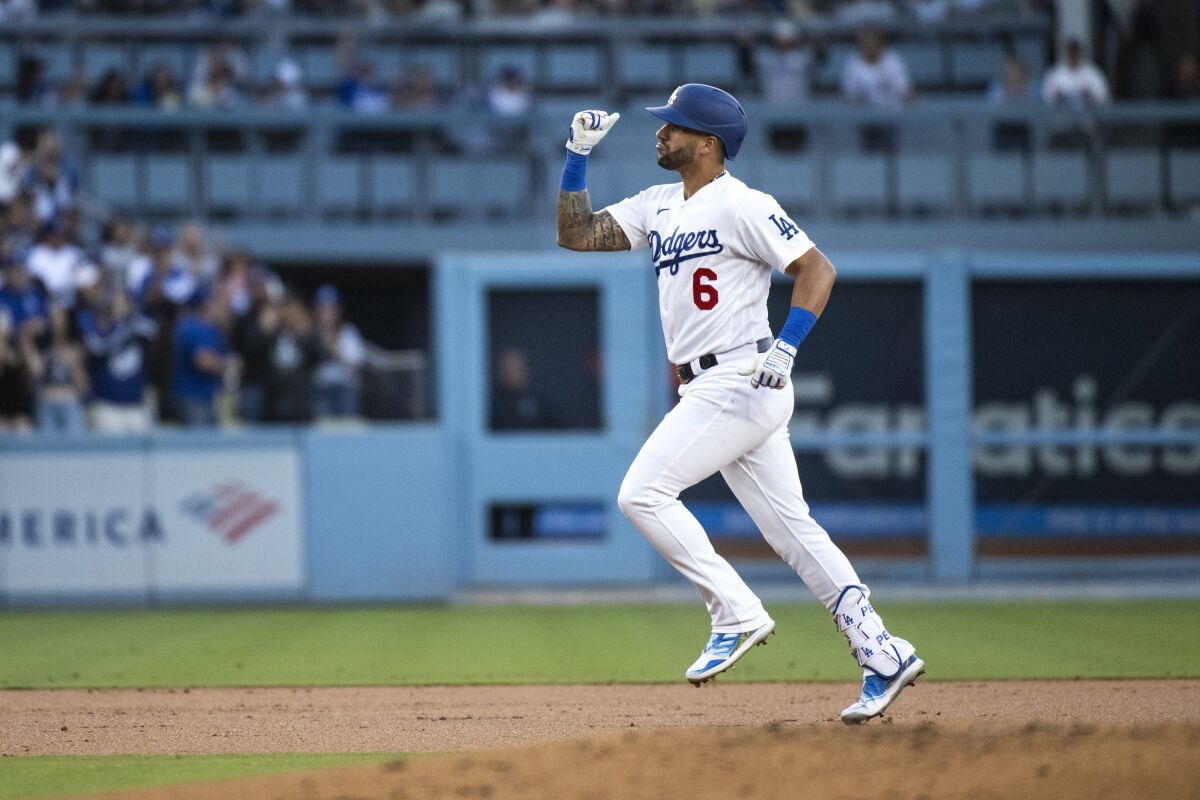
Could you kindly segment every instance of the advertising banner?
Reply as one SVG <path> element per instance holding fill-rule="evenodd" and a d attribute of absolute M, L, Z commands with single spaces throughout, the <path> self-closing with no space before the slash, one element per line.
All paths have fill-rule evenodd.
<path fill-rule="evenodd" d="M 67 594 L 152 595 L 159 592 L 299 592 L 304 580 L 298 455 L 291 447 L 243 448 L 134 449 L 63 452 L 11 452 L 0 456 L 0 589 L 10 596 Z"/>
<path fill-rule="evenodd" d="M 976 282 L 972 293 L 975 431 L 1021 433 L 1046 430 L 1077 432 L 1154 430 L 1163 433 L 1200 429 L 1200 281 Z M 981 550 L 1023 547 L 1033 540 L 1063 539 L 1074 545 L 1101 540 L 1126 540 L 1131 551 L 1144 551 L 1154 539 L 1159 547 L 1189 547 L 1200 538 L 1200 444 L 1104 444 L 981 445 L 973 452 Z"/>
<path fill-rule="evenodd" d="M 972 285 L 973 427 L 977 433 L 1083 432 L 1132 430 L 1165 432 L 1200 429 L 1200 281 L 982 281 Z M 1190 443 L 1033 445 L 977 445 L 972 452 L 977 504 L 975 522 L 981 553 L 1048 552 L 1056 548 L 1063 553 L 1168 551 L 1200 547 L 1200 446 Z M 793 376 L 793 435 L 920 431 L 926 428 L 921 286 L 914 283 L 853 282 L 838 286 L 827 310 L 802 347 Z M 852 551 L 870 543 L 879 553 L 920 553 L 926 533 L 926 455 L 922 447 L 858 447 L 796 452 L 801 481 L 815 517 Z M 717 475 L 683 496 L 714 538 L 732 541 L 726 552 L 769 555 L 753 524 Z M 787 286 L 775 286 L 771 311 L 775 329 L 786 312 Z"/>

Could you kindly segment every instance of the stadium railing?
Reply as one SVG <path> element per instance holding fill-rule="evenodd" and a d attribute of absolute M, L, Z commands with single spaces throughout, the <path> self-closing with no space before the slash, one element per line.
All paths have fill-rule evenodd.
<path fill-rule="evenodd" d="M 63 132 L 99 214 L 110 208 L 163 220 L 181 217 L 312 221 L 336 217 L 361 222 L 407 220 L 430 224 L 463 220 L 543 220 L 552 213 L 561 162 L 561 131 L 572 106 L 562 101 L 544 104 L 523 118 L 503 118 L 466 111 L 400 112 L 366 116 L 328 107 L 290 114 L 251 110 L 232 113 L 189 111 L 169 113 L 136 109 L 41 110 L 0 105 L 0 134 L 24 124 L 53 125 Z M 847 220 L 868 216 L 960 219 L 1021 218 L 1187 217 L 1200 203 L 1200 107 L 1176 104 L 1127 103 L 1078 113 L 1042 108 L 997 108 L 978 101 L 929 101 L 900 110 L 873 111 L 822 101 L 795 111 L 748 103 L 752 140 L 730 168 L 750 183 L 772 193 L 794 213 Z M 615 199 L 662 180 L 650 154 L 622 148 L 599 152 L 589 178 L 595 195 Z M 624 107 L 630 120 L 622 134 L 650 142 L 654 122 L 637 107 Z"/>
<path fill-rule="evenodd" d="M 213 20 L 72 16 L 6 24 L 0 31 L 0 91 L 11 87 L 14 74 L 5 72 L 19 53 L 32 53 L 44 59 L 49 78 L 63 79 L 75 65 L 83 66 L 93 81 L 105 67 L 114 66 L 140 76 L 153 62 L 164 60 L 183 76 L 202 48 L 218 40 L 241 46 L 251 55 L 253 80 L 266 84 L 278 59 L 285 53 L 298 60 L 312 87 L 327 90 L 336 80 L 336 50 L 340 36 L 353 36 L 356 56 L 376 63 L 381 78 L 420 63 L 429 67 L 435 78 L 452 89 L 478 85 L 493 78 L 503 65 L 518 66 L 537 89 L 548 91 L 589 91 L 612 103 L 638 91 L 661 91 L 687 81 L 708 81 L 745 89 L 738 61 L 738 35 L 766 37 L 773 21 L 761 16 L 580 19 L 561 24 L 545 24 L 535 19 L 499 18 L 448 24 L 416 20 L 330 21 L 285 15 L 261 19 Z M 1052 24 L 1043 16 L 998 14 L 923 24 L 905 17 L 879 23 L 907 60 L 918 87 L 945 90 L 979 90 L 998 74 L 1005 49 L 1018 51 L 1033 75 L 1040 73 Z M 815 74 L 818 88 L 835 88 L 843 59 L 852 49 L 856 24 L 816 18 L 797 21 L 801 32 L 821 38 L 829 53 Z"/>

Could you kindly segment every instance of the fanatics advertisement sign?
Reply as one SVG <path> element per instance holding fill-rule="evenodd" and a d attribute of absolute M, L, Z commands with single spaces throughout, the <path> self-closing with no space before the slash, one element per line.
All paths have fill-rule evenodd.
<path fill-rule="evenodd" d="M 973 426 L 979 435 L 1107 431 L 1194 432 L 1200 428 L 1200 285 L 1193 281 L 978 281 L 972 286 Z M 1194 548 L 1200 539 L 1200 444 L 1176 443 L 985 444 L 973 449 L 977 531 L 983 552 L 1016 552 L 1056 540 L 1070 553 L 1083 543 L 1126 542 L 1125 553 Z M 921 288 L 916 284 L 863 282 L 840 284 L 825 314 L 803 345 L 793 376 L 793 434 L 912 433 L 926 429 Z M 884 542 L 883 551 L 921 552 L 926 528 L 925 449 L 916 446 L 890 449 L 864 447 L 797 452 L 801 481 L 815 516 L 843 543 Z M 717 539 L 757 540 L 757 530 L 717 477 L 684 494 L 689 507 Z M 771 316 L 777 329 L 789 302 L 785 286 L 776 286 L 771 297 Z"/>
<path fill-rule="evenodd" d="M 0 457 L 0 591 L 9 596 L 68 594 L 154 594 L 160 592 L 252 591 L 295 593 L 303 587 L 302 525 L 299 488 L 299 458 L 291 448 L 137 449 L 112 452 L 9 452 Z"/>

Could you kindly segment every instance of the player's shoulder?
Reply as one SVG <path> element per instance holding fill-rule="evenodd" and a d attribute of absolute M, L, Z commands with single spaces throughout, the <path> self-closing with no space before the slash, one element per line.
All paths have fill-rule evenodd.
<path fill-rule="evenodd" d="M 738 209 L 739 214 L 748 211 L 753 211 L 761 209 L 774 209 L 779 207 L 778 201 L 771 195 L 761 190 L 754 188 L 735 178 L 731 182 L 727 191 L 727 197 L 730 203 Z"/>

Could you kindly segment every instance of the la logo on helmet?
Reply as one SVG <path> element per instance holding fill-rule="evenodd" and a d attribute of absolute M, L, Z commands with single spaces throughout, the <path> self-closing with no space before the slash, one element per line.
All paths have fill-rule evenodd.
<path fill-rule="evenodd" d="M 678 87 L 671 95 L 668 100 L 668 105 L 672 105 L 675 101 L 680 90 Z"/>

